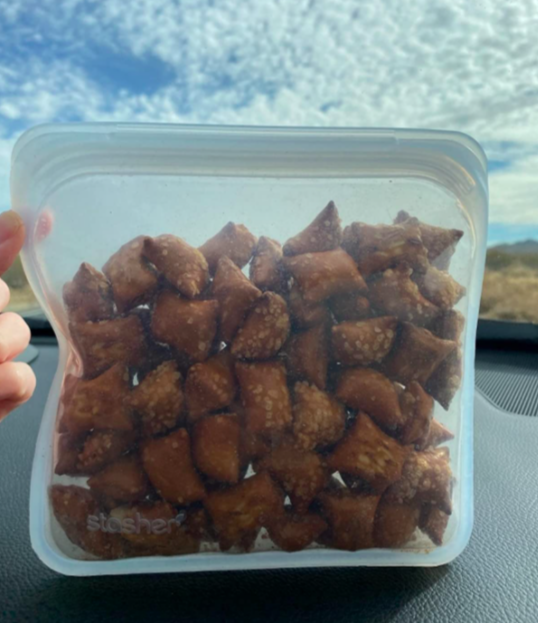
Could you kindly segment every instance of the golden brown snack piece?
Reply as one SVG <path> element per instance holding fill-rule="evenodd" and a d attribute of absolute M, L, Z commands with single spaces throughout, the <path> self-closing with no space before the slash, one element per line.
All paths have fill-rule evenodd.
<path fill-rule="evenodd" d="M 83 474 L 93 474 L 104 468 L 107 464 L 111 463 L 133 447 L 135 439 L 134 433 L 111 430 L 94 430 L 85 439 L 80 452 L 77 457 L 77 472 Z"/>
<path fill-rule="evenodd" d="M 125 503 L 134 502 L 143 499 L 149 491 L 149 484 L 138 458 L 132 455 L 120 459 L 113 463 L 107 466 L 101 471 L 91 476 L 88 480 L 88 485 L 91 491 L 108 502 L 112 500 L 116 503 Z"/>
<path fill-rule="evenodd" d="M 219 303 L 219 335 L 224 342 L 231 343 L 247 313 L 262 293 L 254 284 L 250 282 L 240 269 L 229 259 L 225 257 L 219 261 L 212 287 L 213 294 Z"/>
<path fill-rule="evenodd" d="M 400 438 L 401 443 L 405 445 L 417 442 L 422 439 L 428 436 L 430 429 L 434 404 L 433 398 L 428 394 L 424 390 L 419 383 L 413 380 L 399 397 L 404 424 L 401 431 Z"/>
<path fill-rule="evenodd" d="M 284 278 L 282 268 L 282 248 L 279 242 L 262 235 L 259 239 L 254 251 L 249 274 L 251 282 L 262 291 L 270 290 L 279 292 L 283 289 L 284 283 Z"/>
<path fill-rule="evenodd" d="M 419 529 L 431 539 L 434 544 L 438 546 L 442 545 L 444 535 L 449 519 L 449 515 L 438 507 L 429 505 L 424 505 L 421 510 L 419 521 Z"/>
<path fill-rule="evenodd" d="M 285 256 L 293 256 L 302 254 L 328 251 L 333 250 L 339 247 L 342 239 L 342 234 L 341 221 L 336 206 L 332 200 L 327 205 L 305 229 L 295 236 L 291 238 L 284 244 L 283 251 Z"/>
<path fill-rule="evenodd" d="M 142 323 L 139 317 L 134 314 L 125 317 L 95 322 L 83 322 L 71 323 L 69 327 L 72 338 L 83 364 L 85 378 L 94 378 L 117 363 L 135 367 L 143 363 L 146 352 L 147 345 Z"/>
<path fill-rule="evenodd" d="M 415 442 L 415 446 L 417 450 L 423 450 L 436 447 L 450 440 L 454 439 L 454 434 L 440 422 L 434 418 L 431 421 L 429 429 L 426 435 Z"/>
<path fill-rule="evenodd" d="M 441 313 L 440 309 L 422 295 L 417 284 L 411 279 L 412 269 L 406 265 L 401 264 L 394 268 L 384 271 L 381 276 L 370 284 L 370 301 L 379 313 L 390 316 L 394 316 L 403 321 L 408 321 L 420 326 L 427 324 Z"/>
<path fill-rule="evenodd" d="M 387 500 L 402 503 L 408 503 L 429 504 L 437 506 L 447 514 L 451 514 L 452 508 L 451 500 L 452 474 L 450 467 L 448 448 L 444 447 L 420 452 L 410 452 L 404 464 L 401 479 L 390 487 L 386 492 Z"/>
<path fill-rule="evenodd" d="M 327 519 L 330 526 L 329 532 L 326 536 L 326 542 L 332 547 L 344 550 L 353 551 L 375 547 L 374 538 L 374 524 L 376 512 L 380 499 L 380 495 L 357 493 L 346 490 L 338 491 L 324 491 L 317 497 L 321 504 L 323 514 Z"/>
<path fill-rule="evenodd" d="M 367 368 L 356 368 L 343 371 L 339 379 L 336 391 L 336 397 L 349 407 L 356 410 L 362 410 L 369 414 L 377 424 L 387 431 L 393 434 L 400 429 L 404 422 L 396 390 L 390 380 L 378 371 Z"/>
<path fill-rule="evenodd" d="M 102 320 L 112 318 L 114 314 L 114 303 L 112 297 L 111 285 L 104 275 L 88 263 L 83 262 L 79 268 L 72 281 L 65 284 L 63 290 L 63 298 L 70 320 L 81 322 Z"/>
<path fill-rule="evenodd" d="M 420 272 L 425 271 L 428 265 L 426 249 L 422 241 L 420 231 L 416 223 L 411 222 L 404 225 L 371 225 L 359 222 L 354 222 L 344 229 L 342 246 L 357 262 L 360 272 L 366 277 L 395 266 L 403 262 Z"/>
<path fill-rule="evenodd" d="M 188 411 L 188 417 L 191 422 L 196 420 L 204 414 L 224 409 L 232 403 L 236 394 L 236 384 L 233 369 L 233 361 L 228 351 L 224 350 L 202 363 L 195 364 L 189 368 L 185 385 L 185 394 Z"/>
<path fill-rule="evenodd" d="M 345 411 L 343 406 L 330 395 L 314 386 L 304 382 L 295 383 L 294 391 L 293 422 L 293 431 L 297 444 L 303 449 L 309 450 L 319 446 L 325 446 L 335 443 L 343 436 L 345 424 Z"/>
<path fill-rule="evenodd" d="M 455 229 L 446 229 L 426 224 L 410 216 L 406 211 L 400 211 L 394 221 L 397 224 L 403 224 L 410 223 L 418 226 L 423 244 L 427 250 L 428 259 L 438 268 L 446 270 L 448 267 L 456 245 L 463 235 L 463 231 Z"/>
<path fill-rule="evenodd" d="M 287 385 L 286 371 L 283 363 L 275 361 L 247 363 L 237 362 L 235 369 L 240 387 L 242 404 L 245 409 L 246 427 L 251 432 L 268 436 L 280 433 L 291 425 L 292 417 L 291 402 Z"/>
<path fill-rule="evenodd" d="M 327 463 L 332 470 L 343 472 L 363 479 L 375 490 L 381 491 L 401 477 L 402 469 L 404 462 L 409 450 L 387 435 L 364 413 L 360 412 L 357 416 L 356 421 L 328 458 Z"/>
<path fill-rule="evenodd" d="M 239 480 L 240 460 L 240 427 L 237 415 L 231 414 L 207 416 L 197 422 L 194 426 L 192 448 L 194 462 L 199 470 L 208 477 L 219 482 L 235 483 Z"/>
<path fill-rule="evenodd" d="M 213 300 L 190 300 L 182 299 L 169 291 L 163 291 L 157 298 L 151 322 L 151 331 L 156 340 L 168 344 L 181 353 L 186 355 L 196 362 L 204 361 L 208 356 L 214 341 L 217 329 L 218 302 Z"/>
<path fill-rule="evenodd" d="M 454 310 L 449 310 L 437 317 L 428 328 L 437 336 L 443 339 L 455 341 L 459 344 L 465 323 L 465 319 L 461 312 Z"/>
<path fill-rule="evenodd" d="M 329 335 L 326 325 L 320 324 L 306 331 L 292 335 L 286 347 L 287 361 L 289 371 L 292 377 L 299 379 L 303 379 L 315 384 L 319 389 L 325 389 L 327 382 L 327 371 L 329 356 Z"/>
<path fill-rule="evenodd" d="M 368 298 L 357 293 L 351 293 L 349 294 L 341 294 L 329 300 L 329 305 L 337 321 L 341 322 L 343 321 L 362 320 L 368 318 L 371 313 L 371 307 Z"/>
<path fill-rule="evenodd" d="M 184 296 L 191 299 L 199 295 L 206 288 L 209 278 L 208 264 L 203 254 L 180 238 L 170 234 L 164 234 L 154 238 L 146 237 L 143 241 L 143 254 L 164 276 L 168 282 Z"/>
<path fill-rule="evenodd" d="M 189 530 L 186 525 L 188 518 L 186 511 L 180 513 L 169 504 L 162 501 L 155 501 L 117 507 L 111 510 L 108 522 L 120 531 L 122 537 L 129 545 L 130 553 L 138 556 L 145 555 L 179 555 L 199 552 L 200 538 Z"/>
<path fill-rule="evenodd" d="M 287 512 L 282 516 L 269 523 L 268 530 L 269 536 L 278 547 L 284 551 L 289 552 L 299 551 L 307 547 L 319 537 L 328 528 L 328 524 L 321 516 L 314 513 L 310 513 L 302 515 L 295 514 L 291 512 Z"/>
<path fill-rule="evenodd" d="M 316 452 L 300 449 L 292 438 L 285 438 L 255 465 L 255 470 L 259 472 L 265 470 L 279 483 L 290 498 L 294 511 L 301 514 L 307 512 L 309 506 L 318 493 L 328 484 L 329 475 L 320 456 Z"/>
<path fill-rule="evenodd" d="M 300 292 L 306 302 L 319 302 L 350 291 L 365 292 L 367 287 L 352 258 L 341 248 L 335 250 L 315 253 L 308 253 L 291 257 L 284 257 L 283 262 L 284 266 L 291 274 L 297 282 Z"/>
<path fill-rule="evenodd" d="M 290 318 L 285 300 L 278 294 L 268 291 L 263 294 L 254 304 L 248 313 L 244 323 L 239 329 L 232 343 L 231 352 L 235 357 L 247 359 L 268 359 L 276 355 L 288 337 L 290 330 Z"/>
<path fill-rule="evenodd" d="M 422 386 L 426 386 L 429 379 L 441 363 L 456 347 L 455 342 L 438 338 L 426 329 L 417 327 L 409 323 L 402 323 L 401 333 L 393 350 L 384 362 L 384 371 L 391 378 L 406 385 L 414 380 L 418 381 Z"/>
<path fill-rule="evenodd" d="M 184 398 L 181 386 L 181 375 L 175 362 L 171 360 L 161 364 L 144 377 L 128 396 L 128 404 L 139 416 L 141 420 L 141 428 L 143 436 L 153 436 L 167 431 L 173 428 L 180 422 L 183 410 Z"/>
<path fill-rule="evenodd" d="M 56 451 L 56 455 L 55 474 L 60 475 L 78 475 L 78 458 L 83 440 L 79 436 L 64 432 L 58 436 Z"/>
<path fill-rule="evenodd" d="M 127 370 L 123 365 L 117 364 L 95 379 L 89 380 L 77 379 L 73 381 L 66 379 L 65 383 L 71 385 L 63 395 L 64 409 L 61 423 L 62 428 L 74 435 L 87 432 L 93 429 L 109 429 L 123 431 L 129 431 L 133 430 L 133 424 L 125 399 L 129 391 L 129 376 Z"/>
<path fill-rule="evenodd" d="M 240 454 L 241 464 L 241 468 L 246 468 L 251 461 L 255 461 L 261 458 L 270 452 L 272 448 L 272 441 L 259 434 L 254 433 L 248 430 L 243 423 L 243 418 L 241 418 Z"/>
<path fill-rule="evenodd" d="M 144 468 L 151 482 L 163 499 L 173 504 L 183 505 L 202 500 L 205 496 L 205 490 L 202 482 L 194 467 L 191 457 L 191 444 L 188 432 L 183 427 L 163 437 L 148 440 L 142 447 L 142 459 Z"/>
<path fill-rule="evenodd" d="M 123 313 L 139 305 L 148 303 L 157 289 L 158 281 L 158 276 L 145 259 L 142 253 L 145 236 L 139 236 L 125 244 L 114 254 L 110 258 L 103 267 L 103 272 L 111 282 L 114 300 L 119 311 Z"/>
<path fill-rule="evenodd" d="M 382 498 L 378 506 L 374 529 L 374 540 L 376 547 L 387 548 L 399 548 L 404 546 L 410 539 L 418 526 L 420 511 L 420 507 L 412 504 L 401 504 L 392 502 Z"/>
<path fill-rule="evenodd" d="M 381 362 L 390 351 L 395 340 L 398 321 L 394 316 L 384 316 L 360 321 L 345 321 L 332 327 L 332 333 L 331 338 L 333 359 L 347 366 L 368 365 Z"/>
<path fill-rule="evenodd" d="M 426 272 L 417 279 L 421 294 L 441 310 L 450 310 L 462 297 L 465 293 L 465 288 L 455 281 L 448 272 L 439 270 L 431 265 Z"/>
<path fill-rule="evenodd" d="M 448 410 L 450 404 L 461 384 L 463 372 L 463 364 L 461 347 L 459 346 L 444 359 L 428 379 L 426 387 L 429 393 L 442 405 L 445 410 Z"/>
<path fill-rule="evenodd" d="M 257 241 L 256 237 L 243 225 L 229 222 L 215 235 L 198 248 L 206 260 L 211 274 L 215 274 L 219 260 L 223 257 L 227 257 L 236 265 L 242 269 L 249 261 L 252 256 L 253 251 Z"/>
<path fill-rule="evenodd" d="M 102 510 L 92 492 L 87 489 L 72 485 L 67 486 L 57 484 L 50 487 L 50 496 L 53 512 L 55 517 L 71 542 L 92 555 L 105 559 L 114 559 L 122 557 L 124 553 L 123 544 L 118 534 L 112 534 L 100 529 L 99 516 Z"/>
<path fill-rule="evenodd" d="M 293 323 L 300 329 L 306 329 L 321 324 L 327 324 L 330 320 L 330 316 L 329 309 L 322 303 L 314 303 L 305 301 L 295 280 L 291 285 L 288 297 L 288 306 Z"/>
<path fill-rule="evenodd" d="M 247 550 L 251 548 L 260 528 L 283 512 L 284 495 L 271 479 L 268 474 L 264 472 L 251 477 L 232 487 L 222 491 L 217 491 L 208 495 L 204 503 L 212 519 L 221 549 L 225 551 L 234 546 Z"/>

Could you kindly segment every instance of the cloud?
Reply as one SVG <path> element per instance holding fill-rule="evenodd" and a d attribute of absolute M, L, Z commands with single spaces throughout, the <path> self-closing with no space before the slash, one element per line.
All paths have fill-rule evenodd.
<path fill-rule="evenodd" d="M 534 41 L 538 26 L 538 6 L 534 2 L 485 0 L 479 4 L 458 0 L 375 1 L 343 0 L 259 0 L 255 3 L 232 0 L 139 0 L 127 9 L 121 0 L 90 2 L 79 0 L 43 0 L 36 9 L 29 0 L 0 0 L 0 38 L 10 43 L 0 51 L 0 127 L 8 140 L 30 124 L 52 120 L 117 120 L 282 125 L 420 127 L 450 129 L 467 132 L 482 142 L 493 159 L 504 164 L 491 175 L 492 215 L 497 220 L 538 222 L 536 186 L 530 173 L 538 148 L 538 47 Z"/>

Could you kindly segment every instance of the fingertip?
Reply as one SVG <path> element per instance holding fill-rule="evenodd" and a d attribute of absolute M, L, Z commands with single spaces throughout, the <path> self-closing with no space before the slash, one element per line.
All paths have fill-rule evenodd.
<path fill-rule="evenodd" d="M 10 301 L 10 290 L 8 286 L 4 280 L 0 279 L 0 311 L 2 311 L 6 308 Z"/>
<path fill-rule="evenodd" d="M 32 369 L 28 364 L 21 362 L 7 362 L 0 365 L 0 402 L 6 401 L 21 404 L 27 401 L 32 395 L 36 386 L 36 378 Z"/>

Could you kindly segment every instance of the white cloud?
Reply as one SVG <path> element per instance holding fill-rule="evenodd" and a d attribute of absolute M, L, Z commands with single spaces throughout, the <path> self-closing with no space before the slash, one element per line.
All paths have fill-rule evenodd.
<path fill-rule="evenodd" d="M 472 3 L 462 0 L 367 0 L 301 0 L 213 1 L 207 0 L 141 0 L 126 7 L 120 0 L 84 3 L 78 0 L 43 0 L 30 19 L 21 19 L 34 4 L 24 0 L 0 0 L 0 37 L 9 42 L 4 71 L 0 70 L 0 122 L 3 114 L 5 132 L 16 119 L 18 127 L 43 121 L 70 119 L 99 120 L 125 120 L 292 125 L 331 125 L 423 127 L 464 130 L 491 148 L 494 158 L 517 158 L 513 169 L 494 172 L 491 179 L 493 220 L 538 222 L 538 200 L 531 172 L 538 144 L 538 1 L 518 0 L 509 4 L 495 0 Z M 89 71 L 92 50 L 135 59 L 157 58 L 168 70 L 169 79 L 150 93 L 111 92 L 109 83 Z M 39 55 L 31 55 L 28 41 L 40 44 Z"/>

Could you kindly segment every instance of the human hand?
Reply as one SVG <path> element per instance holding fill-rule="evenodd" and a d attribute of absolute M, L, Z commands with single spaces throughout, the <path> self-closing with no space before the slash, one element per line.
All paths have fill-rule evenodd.
<path fill-rule="evenodd" d="M 12 312 L 5 312 L 0 314 L 0 420 L 29 399 L 34 392 L 36 381 L 34 373 L 26 363 L 12 361 L 28 346 L 30 338 L 30 329 L 21 316 Z M 0 213 L 0 275 L 4 273 L 11 265 L 22 247 L 25 236 L 25 226 L 19 215 L 12 211 Z M 10 292 L 6 283 L 0 278 L 0 313 L 9 304 Z"/>

